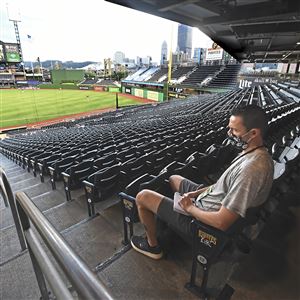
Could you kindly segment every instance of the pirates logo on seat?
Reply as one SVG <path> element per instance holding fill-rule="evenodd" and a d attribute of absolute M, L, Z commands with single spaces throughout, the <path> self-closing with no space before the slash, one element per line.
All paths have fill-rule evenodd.
<path fill-rule="evenodd" d="M 92 191 L 91 187 L 86 186 L 85 188 L 87 193 L 91 193 Z"/>
<path fill-rule="evenodd" d="M 124 199 L 123 198 L 123 203 L 126 209 L 130 210 L 133 209 L 133 203 L 131 201 Z"/>
<path fill-rule="evenodd" d="M 200 242 L 211 248 L 212 246 L 216 246 L 217 245 L 217 241 L 216 237 L 213 236 L 206 233 L 206 232 L 199 230 L 198 231 L 198 237 L 201 238 Z"/>

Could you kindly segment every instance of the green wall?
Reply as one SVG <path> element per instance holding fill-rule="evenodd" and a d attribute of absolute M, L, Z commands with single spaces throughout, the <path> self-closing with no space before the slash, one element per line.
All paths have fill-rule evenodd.
<path fill-rule="evenodd" d="M 128 87 L 122 86 L 122 92 L 125 93 L 126 93 L 126 89 L 131 89 L 131 95 L 138 97 L 160 102 L 164 101 L 164 96 L 163 92 L 159 92 L 145 89 L 132 87 Z"/>
<path fill-rule="evenodd" d="M 51 75 L 52 83 L 55 84 L 59 84 L 65 82 L 79 82 L 83 80 L 84 78 L 84 70 L 51 70 Z"/>

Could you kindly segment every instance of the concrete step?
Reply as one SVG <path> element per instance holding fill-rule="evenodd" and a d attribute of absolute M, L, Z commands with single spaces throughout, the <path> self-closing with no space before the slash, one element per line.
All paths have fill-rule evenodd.
<path fill-rule="evenodd" d="M 14 223 L 10 207 L 7 207 L 0 210 L 0 229 L 2 229 L 12 225 L 14 225 Z"/>
<path fill-rule="evenodd" d="M 81 205 L 76 201 L 71 201 L 69 202 L 65 202 L 60 205 L 56 206 L 45 211 L 44 212 L 45 216 L 56 229 L 56 230 L 61 231 L 73 225 L 78 223 L 83 220 L 88 218 L 87 209 Z"/>
<path fill-rule="evenodd" d="M 91 220 L 73 228 L 66 230 L 62 233 L 64 237 L 72 247 L 84 260 L 91 268 L 95 268 L 99 264 L 106 260 L 123 247 L 122 241 L 122 237 L 121 232 L 117 231 L 110 223 L 101 216 L 98 215 Z"/>
<path fill-rule="evenodd" d="M 184 288 L 184 284 L 188 282 L 190 275 L 189 270 L 184 269 L 179 265 L 177 264 L 176 260 L 170 259 L 153 260 L 131 249 L 98 274 L 98 275 L 109 288 L 112 291 L 114 299 L 129 299 L 133 300 L 146 299 L 199 299 Z"/>
<path fill-rule="evenodd" d="M 21 248 L 15 226 L 11 226 L 0 230 L 1 249 L 0 254 L 0 264 L 1 264 L 6 261 L 15 256 L 21 252 Z"/>
<path fill-rule="evenodd" d="M 21 171 L 21 170 L 19 171 L 15 174 L 12 176 L 8 176 L 8 179 L 11 185 L 14 184 L 30 179 L 32 179 L 35 177 L 30 173 L 29 173 L 26 171 Z"/>
<path fill-rule="evenodd" d="M 1 299 L 13 300 L 17 299 L 28 300 L 36 300 L 40 299 L 40 293 L 35 275 L 29 254 L 27 252 L 22 255 L 7 263 L 1 266 L 0 278 L 1 286 Z"/>
<path fill-rule="evenodd" d="M 33 177 L 29 177 L 29 178 L 15 182 L 11 183 L 11 187 L 13 191 L 21 191 L 37 185 L 38 184 L 40 184 L 40 182 L 37 178 Z"/>

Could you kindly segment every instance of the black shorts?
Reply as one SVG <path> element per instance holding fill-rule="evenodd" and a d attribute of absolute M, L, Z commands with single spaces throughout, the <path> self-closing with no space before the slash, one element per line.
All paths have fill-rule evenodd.
<path fill-rule="evenodd" d="M 176 231 L 178 231 L 184 235 L 191 235 L 191 229 L 190 225 L 192 218 L 191 216 L 187 216 L 176 212 L 173 209 L 173 199 L 166 197 L 164 197 L 159 205 L 157 213 L 158 217 L 168 224 L 168 226 L 172 228 Z M 180 183 L 179 193 L 181 194 L 197 190 L 201 186 L 187 179 L 185 179 Z"/>

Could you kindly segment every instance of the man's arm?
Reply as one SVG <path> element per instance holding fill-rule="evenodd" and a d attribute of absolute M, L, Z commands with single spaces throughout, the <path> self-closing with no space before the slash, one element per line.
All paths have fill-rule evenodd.
<path fill-rule="evenodd" d="M 208 186 L 204 187 L 192 192 L 185 193 L 184 196 L 191 198 L 196 198 L 202 193 L 210 187 L 211 186 Z"/>
<path fill-rule="evenodd" d="M 224 231 L 228 229 L 240 216 L 236 213 L 229 210 L 223 206 L 222 205 L 219 211 L 204 211 L 200 209 L 194 205 L 193 204 L 190 198 L 186 197 L 183 197 L 183 198 L 180 202 L 181 207 L 192 216 L 198 220 L 206 224 Z"/>

